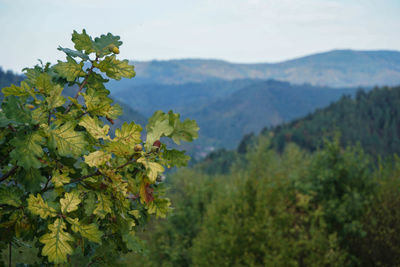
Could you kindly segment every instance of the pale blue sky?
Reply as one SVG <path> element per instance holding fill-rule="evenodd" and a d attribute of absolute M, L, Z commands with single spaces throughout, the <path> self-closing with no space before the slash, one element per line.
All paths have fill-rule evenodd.
<path fill-rule="evenodd" d="M 346 48 L 368 50 L 383 49 L 400 50 L 400 0 L 196 0 L 27 0 L 0 0 L 0 64 L 3 68 L 19 71 L 24 67 L 36 64 L 38 58 L 54 63 L 63 57 L 62 53 L 56 49 L 59 45 L 72 48 L 71 34 L 74 29 L 80 31 L 84 28 L 93 36 L 109 32 L 120 36 L 124 44 L 121 48 L 121 57 L 133 60 L 168 59 L 177 58 L 214 58 L 246 63 L 259 62 L 275 62 L 323 51 Z"/>

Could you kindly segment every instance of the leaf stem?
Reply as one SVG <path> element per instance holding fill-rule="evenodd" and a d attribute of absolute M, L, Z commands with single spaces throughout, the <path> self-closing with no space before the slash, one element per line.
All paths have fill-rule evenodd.
<path fill-rule="evenodd" d="M 19 166 L 15 166 L 11 169 L 5 174 L 0 178 L 0 182 L 1 182 L 7 179 L 7 178 L 15 173 L 18 167 Z"/>
<path fill-rule="evenodd" d="M 89 174 L 73 180 L 63 185 L 67 185 L 79 182 L 91 177 L 99 175 L 104 175 L 98 169 L 96 172 Z M 117 170 L 121 169 L 134 162 L 136 162 L 136 159 L 132 159 L 127 162 L 115 168 L 115 170 Z M 54 186 L 49 186 L 48 188 L 48 184 L 47 182 L 45 186 L 41 191 L 41 193 L 51 190 L 55 188 Z M 49 180 L 48 181 L 49 183 Z"/>
<path fill-rule="evenodd" d="M 12 265 L 12 244 L 13 243 L 9 242 L 9 267 L 13 266 Z"/>
<path fill-rule="evenodd" d="M 79 87 L 78 91 L 74 97 L 74 99 L 77 99 L 79 95 L 79 94 L 87 83 L 88 81 L 88 79 L 91 73 L 93 72 L 94 66 L 93 62 L 94 62 L 98 60 L 97 56 L 96 59 L 93 61 L 92 60 L 92 65 L 85 77 L 84 81 L 83 81 Z M 68 113 L 70 110 L 73 104 L 72 100 L 64 112 L 64 114 Z"/>

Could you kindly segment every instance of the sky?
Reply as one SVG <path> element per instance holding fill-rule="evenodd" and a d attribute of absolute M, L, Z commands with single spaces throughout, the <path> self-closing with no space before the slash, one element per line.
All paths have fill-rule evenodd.
<path fill-rule="evenodd" d="M 57 46 L 72 48 L 71 35 L 74 29 L 80 32 L 84 29 L 94 37 L 110 32 L 115 35 L 119 35 L 124 43 L 122 47 L 120 57 L 132 60 L 159 60 L 189 58 L 212 58 L 243 63 L 278 62 L 320 52 L 336 49 L 375 50 L 400 50 L 400 0 L 139 0 L 0 0 L 0 66 L 5 70 L 10 69 L 18 73 L 25 67 L 30 67 L 38 63 L 37 59 L 54 63 L 64 57 L 62 52 L 57 50 Z"/>

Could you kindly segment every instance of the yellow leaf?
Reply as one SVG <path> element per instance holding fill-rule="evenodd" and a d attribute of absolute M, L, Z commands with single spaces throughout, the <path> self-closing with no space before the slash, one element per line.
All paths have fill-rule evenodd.
<path fill-rule="evenodd" d="M 153 183 L 156 181 L 158 173 L 160 173 L 164 172 L 164 167 L 160 164 L 156 162 L 149 161 L 149 160 L 143 157 L 142 157 L 137 160 L 138 163 L 142 163 L 145 167 L 148 173 L 147 174 L 149 178 L 149 180 Z"/>
<path fill-rule="evenodd" d="M 88 131 L 90 135 L 97 139 L 101 138 L 105 140 L 110 140 L 110 137 L 107 135 L 110 128 L 109 125 L 105 125 L 101 128 L 100 121 L 95 117 L 93 118 L 89 116 L 84 116 L 79 123 L 79 125 L 85 127 L 87 131 Z"/>
<path fill-rule="evenodd" d="M 56 188 L 61 187 L 65 184 L 70 182 L 70 178 L 69 178 L 67 173 L 61 173 L 57 171 L 53 173 L 53 176 L 51 180 Z"/>
<path fill-rule="evenodd" d="M 72 225 L 71 229 L 75 232 L 79 232 L 82 236 L 86 238 L 90 241 L 95 242 L 101 244 L 101 238 L 103 234 L 98 228 L 96 224 L 93 223 L 88 225 L 80 223 L 78 218 L 67 218 L 67 221 Z"/>
<path fill-rule="evenodd" d="M 30 194 L 30 195 L 27 201 L 28 201 L 28 208 L 32 214 L 37 215 L 39 215 L 42 219 L 46 219 L 48 217 L 54 217 L 57 215 L 55 209 L 48 206 L 48 205 L 43 199 L 41 195 L 39 194 L 38 193 L 36 197 L 32 194 Z"/>
<path fill-rule="evenodd" d="M 111 154 L 101 151 L 95 151 L 86 156 L 84 156 L 85 160 L 85 164 L 86 163 L 91 167 L 98 167 L 102 165 L 111 159 Z"/>
<path fill-rule="evenodd" d="M 66 226 L 63 219 L 57 218 L 54 223 L 48 226 L 50 232 L 42 236 L 39 241 L 44 244 L 42 251 L 42 256 L 48 256 L 48 260 L 53 263 L 58 264 L 65 263 L 67 260 L 67 255 L 73 254 L 73 249 L 68 242 L 74 240 L 72 236 L 67 232 L 65 232 Z"/>
<path fill-rule="evenodd" d="M 107 214 L 112 212 L 111 207 L 112 204 L 111 201 L 108 196 L 101 193 L 96 193 L 97 197 L 97 204 L 95 209 L 93 212 L 94 214 L 103 219 L 104 219 Z"/>
<path fill-rule="evenodd" d="M 80 195 L 78 191 L 73 191 L 69 193 L 65 193 L 64 198 L 60 199 L 61 209 L 63 214 L 74 211 L 78 209 L 78 206 L 81 202 Z"/>

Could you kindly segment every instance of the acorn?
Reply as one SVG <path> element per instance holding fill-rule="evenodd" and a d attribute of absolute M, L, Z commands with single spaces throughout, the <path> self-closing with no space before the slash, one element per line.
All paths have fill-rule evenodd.
<path fill-rule="evenodd" d="M 120 52 L 118 47 L 114 47 L 112 50 L 113 53 L 115 54 L 119 54 Z"/>
<path fill-rule="evenodd" d="M 160 140 L 156 140 L 153 144 L 154 147 L 160 148 L 161 144 Z"/>
<path fill-rule="evenodd" d="M 114 53 L 115 54 L 119 54 L 120 52 L 118 48 L 119 47 L 117 47 L 113 44 L 112 44 L 108 46 L 109 51 Z"/>
<path fill-rule="evenodd" d="M 141 144 L 136 144 L 134 147 L 134 151 L 137 152 L 139 152 L 143 150 L 143 148 Z"/>

